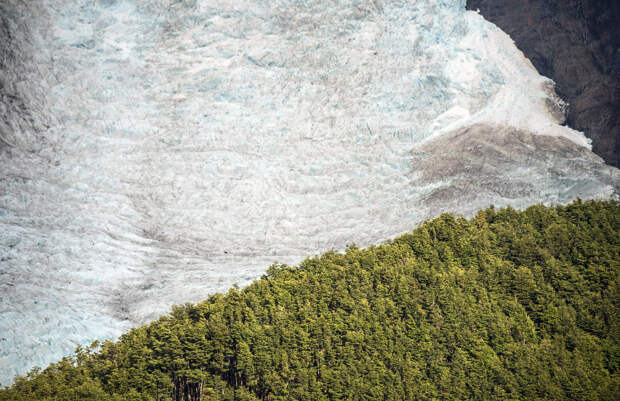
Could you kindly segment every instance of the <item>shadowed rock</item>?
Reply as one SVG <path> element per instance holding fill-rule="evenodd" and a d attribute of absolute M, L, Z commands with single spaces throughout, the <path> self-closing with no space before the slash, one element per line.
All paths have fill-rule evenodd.
<path fill-rule="evenodd" d="M 473 10 L 479 9 L 484 18 L 494 23 L 511 36 L 517 45 L 532 62 L 541 74 L 551 78 L 557 83 L 557 91 L 570 105 L 568 112 L 568 125 L 583 132 L 592 139 L 593 151 L 605 159 L 611 165 L 620 166 L 620 1 L 613 0 L 467 0 L 467 8 Z"/>
<path fill-rule="evenodd" d="M 612 195 L 615 173 L 589 152 L 585 136 L 563 125 L 564 109 L 547 78 L 542 78 L 505 33 L 475 13 L 465 11 L 464 0 L 385 1 L 327 0 L 179 1 L 3 0 L 0 7 L 9 62 L 1 67 L 13 100 L 4 100 L 4 121 L 12 127 L 5 138 L 16 145 L 0 148 L 0 333 L 0 383 L 36 364 L 42 366 L 71 352 L 79 344 L 118 335 L 128 328 L 157 317 L 174 304 L 202 300 L 207 294 L 258 278 L 272 262 L 295 263 L 309 255 L 355 243 L 362 246 L 390 239 L 443 210 L 466 214 L 489 204 L 518 206 L 569 201 L 573 196 L 606 198 Z M 541 136 L 525 147 L 513 142 L 508 126 Z M 466 131 L 460 128 L 483 123 L 498 128 Z M 411 151 L 428 139 L 421 152 Z"/>

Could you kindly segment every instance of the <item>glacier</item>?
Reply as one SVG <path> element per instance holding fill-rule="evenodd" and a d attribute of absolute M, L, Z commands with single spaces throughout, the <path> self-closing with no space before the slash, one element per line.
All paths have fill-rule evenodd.
<path fill-rule="evenodd" d="M 408 230 L 428 218 L 447 211 L 469 214 L 488 205 L 523 207 L 536 202 L 555 204 L 579 198 L 619 198 L 619 173 L 591 152 L 588 138 L 564 125 L 566 104 L 554 93 L 553 82 L 539 74 L 504 32 L 465 7 L 465 0 L 270 0 L 49 0 L 34 2 L 3 0 L 0 11 L 0 384 L 8 385 L 14 376 L 68 355 L 79 345 L 116 336 L 169 310 L 172 304 L 198 301 L 235 283 L 243 285 L 260 276 L 272 262 L 295 263 L 307 256 L 355 243 L 361 246 L 378 243 Z"/>

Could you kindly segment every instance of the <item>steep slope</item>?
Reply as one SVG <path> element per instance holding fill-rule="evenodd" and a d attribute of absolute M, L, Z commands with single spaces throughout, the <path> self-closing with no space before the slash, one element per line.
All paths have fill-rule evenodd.
<path fill-rule="evenodd" d="M 385 245 L 362 249 L 352 247 L 342 254 L 332 252 L 303 261 L 298 267 L 273 266 L 264 277 L 242 290 L 232 289 L 225 295 L 216 295 L 199 304 L 175 308 L 171 314 L 122 336 L 121 341 L 78 351 L 76 355 L 18 382 L 12 389 L 0 392 L 0 400 L 197 400 L 281 400 L 504 400 L 614 400 L 620 389 L 619 361 L 620 329 L 618 317 L 620 305 L 620 206 L 613 202 L 581 202 L 553 209 L 535 205 L 520 213 L 510 209 L 480 211 L 471 221 L 446 214 Z"/>
<path fill-rule="evenodd" d="M 55 0 L 36 2 L 5 0 L 1 6 L 3 64 L 0 178 L 0 383 L 35 365 L 44 365 L 95 339 L 114 337 L 165 312 L 172 304 L 203 299 L 206 294 L 257 278 L 273 260 L 294 264 L 308 254 L 345 247 L 351 241 L 363 246 L 383 241 L 442 211 L 469 213 L 491 204 L 521 207 L 537 202 L 566 203 L 575 198 L 607 198 L 618 196 L 619 173 L 590 152 L 588 141 L 581 133 L 564 126 L 563 104 L 547 78 L 541 77 L 506 34 L 474 12 L 467 12 L 463 0 L 387 1 L 299 1 Z M 448 168 L 437 159 L 453 161 L 464 168 Z M 458 148 L 446 139 L 458 136 Z"/>
<path fill-rule="evenodd" d="M 557 89 L 562 98 L 568 101 L 568 125 L 582 132 L 592 139 L 593 151 L 605 159 L 607 163 L 618 167 L 620 163 L 620 2 L 612 0 L 467 0 L 467 8 L 473 10 L 479 9 L 482 15 L 508 33 L 542 75 L 552 78 L 558 85 Z"/>

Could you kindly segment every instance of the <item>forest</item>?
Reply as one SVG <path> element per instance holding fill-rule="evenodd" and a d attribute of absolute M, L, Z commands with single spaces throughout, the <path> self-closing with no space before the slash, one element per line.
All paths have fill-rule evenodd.
<path fill-rule="evenodd" d="M 43 369 L 33 369 L 27 376 L 16 378 L 13 385 L 0 391 L 0 401 L 62 400 L 169 401 L 233 400 L 617 400 L 620 393 L 620 235 L 620 207 L 616 201 L 575 201 L 570 205 L 551 207 L 536 205 L 523 210 L 489 207 L 469 219 L 448 214 L 427 221 L 411 232 L 382 244 L 362 249 L 350 244 L 344 252 L 333 251 L 306 259 L 297 266 L 273 264 L 261 278 L 244 288 L 233 287 L 225 294 L 214 294 L 201 303 L 176 306 L 160 319 L 123 335 L 118 341 L 96 342 Z"/>

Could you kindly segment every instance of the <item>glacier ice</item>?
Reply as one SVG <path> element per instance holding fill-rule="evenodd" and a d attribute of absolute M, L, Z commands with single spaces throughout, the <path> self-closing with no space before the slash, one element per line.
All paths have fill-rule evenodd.
<path fill-rule="evenodd" d="M 116 337 L 125 330 L 167 311 L 171 304 L 199 300 L 236 282 L 242 285 L 259 276 L 273 261 L 295 263 L 304 257 L 353 242 L 362 245 L 376 243 L 411 229 L 416 223 L 446 210 L 467 213 L 490 204 L 520 207 L 539 201 L 558 203 L 581 198 L 618 197 L 618 172 L 591 153 L 585 136 L 563 125 L 563 102 L 554 94 L 552 81 L 540 76 L 507 35 L 476 13 L 465 11 L 465 0 L 369 1 L 353 0 L 48 0 L 37 2 L 6 0 L 1 3 L 0 127 L 0 384 L 35 365 L 43 366 L 96 339 Z"/>

